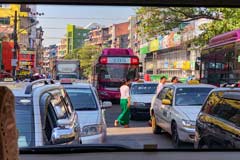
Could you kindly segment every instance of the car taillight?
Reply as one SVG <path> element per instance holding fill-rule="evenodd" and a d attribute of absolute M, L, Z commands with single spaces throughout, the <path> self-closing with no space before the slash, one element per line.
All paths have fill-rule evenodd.
<path fill-rule="evenodd" d="M 139 59 L 137 57 L 133 57 L 132 59 L 131 57 L 131 64 L 139 64 Z"/>
<path fill-rule="evenodd" d="M 103 64 L 107 64 L 108 60 L 107 57 L 101 57 L 100 59 L 100 63 Z"/>

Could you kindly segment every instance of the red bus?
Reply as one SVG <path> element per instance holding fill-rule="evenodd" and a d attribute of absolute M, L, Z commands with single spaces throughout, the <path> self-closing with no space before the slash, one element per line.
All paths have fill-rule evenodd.
<path fill-rule="evenodd" d="M 93 77 L 93 84 L 96 88 L 98 92 L 100 98 L 106 100 L 110 100 L 119 99 L 120 97 L 120 93 L 119 89 L 123 81 L 127 78 L 131 79 L 133 81 L 137 81 L 139 78 L 138 70 L 139 68 L 139 59 L 138 57 L 134 55 L 133 51 L 131 49 L 113 48 L 107 48 L 102 51 L 102 53 L 99 57 L 97 62 L 94 66 Z"/>
<path fill-rule="evenodd" d="M 237 83 L 240 79 L 240 29 L 239 29 L 237 30 L 236 30 L 219 35 L 211 39 L 207 47 L 202 51 L 201 55 L 200 76 L 201 82 L 204 83 L 212 84 L 218 86 L 225 83 L 230 84 Z"/>

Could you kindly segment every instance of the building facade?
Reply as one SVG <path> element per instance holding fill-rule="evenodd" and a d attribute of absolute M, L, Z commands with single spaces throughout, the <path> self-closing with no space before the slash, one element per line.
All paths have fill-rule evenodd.
<path fill-rule="evenodd" d="M 191 22 L 184 27 L 183 31 L 179 33 L 177 29 L 164 36 L 159 36 L 153 39 L 149 42 L 143 43 L 140 48 L 140 54 L 145 55 L 144 66 L 144 73 L 152 75 L 160 75 L 158 76 L 165 75 L 170 79 L 174 76 L 178 76 L 184 82 L 188 77 L 193 75 L 197 78 L 199 78 L 199 69 L 197 66 L 197 60 L 200 56 L 201 48 L 193 43 L 193 39 L 200 35 L 201 33 L 199 26 L 204 23 L 208 23 L 209 21 L 205 19 L 200 19 Z"/>
<path fill-rule="evenodd" d="M 111 46 L 110 45 L 108 41 L 108 39 L 112 36 L 109 33 L 109 28 L 107 27 L 100 27 L 102 28 L 97 28 L 90 31 L 88 35 L 88 39 L 86 41 L 87 44 L 92 45 L 96 45 L 103 48 L 107 48 Z"/>
<path fill-rule="evenodd" d="M 58 59 L 62 59 L 66 56 L 67 52 L 67 40 L 64 36 L 64 39 L 63 37 L 58 45 L 58 49 L 57 56 Z"/>
<path fill-rule="evenodd" d="M 129 26 L 129 22 L 122 22 L 124 23 L 114 24 L 109 27 L 109 34 L 111 35 L 108 41 L 109 45 L 110 43 L 111 48 L 128 48 L 129 40 L 128 41 L 129 29 L 128 31 Z"/>
<path fill-rule="evenodd" d="M 67 27 L 67 36 L 66 34 L 67 42 L 67 54 L 73 54 L 73 52 L 74 50 L 79 48 L 83 46 L 85 41 L 86 38 L 87 40 L 89 29 L 85 29 L 81 27 L 78 27 L 74 25 L 70 24 L 68 24 Z"/>
<path fill-rule="evenodd" d="M 37 25 L 36 16 L 31 13 L 36 12 L 36 6 L 32 5 L 20 4 L 22 5 L 12 4 L 1 4 L 0 7 L 0 21 L 1 29 L 3 25 L 6 29 L 0 34 L 0 38 L 4 41 L 9 41 L 9 42 L 13 41 L 13 37 L 12 37 L 15 15 L 15 11 L 17 14 L 17 22 L 16 24 L 17 28 L 16 32 L 17 32 L 18 45 L 17 56 L 18 61 L 17 72 L 20 75 L 24 73 L 25 75 L 27 72 L 26 73 L 27 70 L 29 75 L 31 70 L 35 69 L 36 65 L 36 23 Z M 2 69 L 4 69 L 4 66 L 1 66 Z M 10 34 L 8 33 L 10 30 Z"/>
<path fill-rule="evenodd" d="M 129 23 L 129 27 L 128 28 L 129 32 L 128 39 L 129 42 L 128 47 L 129 48 L 133 49 L 134 53 L 137 53 L 135 54 L 139 55 L 139 41 L 138 37 L 139 38 L 137 33 L 137 29 L 138 21 L 136 16 L 130 16 L 128 19 Z"/>

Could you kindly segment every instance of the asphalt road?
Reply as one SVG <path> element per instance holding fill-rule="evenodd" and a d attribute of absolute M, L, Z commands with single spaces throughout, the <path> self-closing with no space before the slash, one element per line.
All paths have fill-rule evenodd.
<path fill-rule="evenodd" d="M 163 133 L 158 135 L 152 134 L 152 130 L 147 121 L 130 121 L 130 128 L 124 128 L 120 126 L 118 127 L 114 127 L 114 120 L 116 119 L 120 112 L 120 106 L 116 104 L 111 108 L 106 110 L 106 119 L 108 128 L 107 131 L 107 138 L 105 143 L 110 144 L 118 144 L 127 146 L 131 148 L 137 149 L 141 149 L 144 148 L 144 145 L 156 145 L 160 149 L 172 149 L 173 147 L 171 140 L 171 136 L 167 133 Z M 181 148 L 193 148 L 192 144 L 185 143 L 187 144 L 183 144 Z"/>

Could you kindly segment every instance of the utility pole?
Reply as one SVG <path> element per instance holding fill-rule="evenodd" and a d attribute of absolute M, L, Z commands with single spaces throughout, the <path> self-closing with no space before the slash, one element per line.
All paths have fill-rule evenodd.
<path fill-rule="evenodd" d="M 17 11 L 15 11 L 14 22 L 14 29 L 13 36 L 14 42 L 13 57 L 12 61 L 13 73 L 13 77 L 16 78 L 16 74 L 17 60 L 17 56 L 18 44 L 17 40 L 18 42 L 17 31 Z"/>

